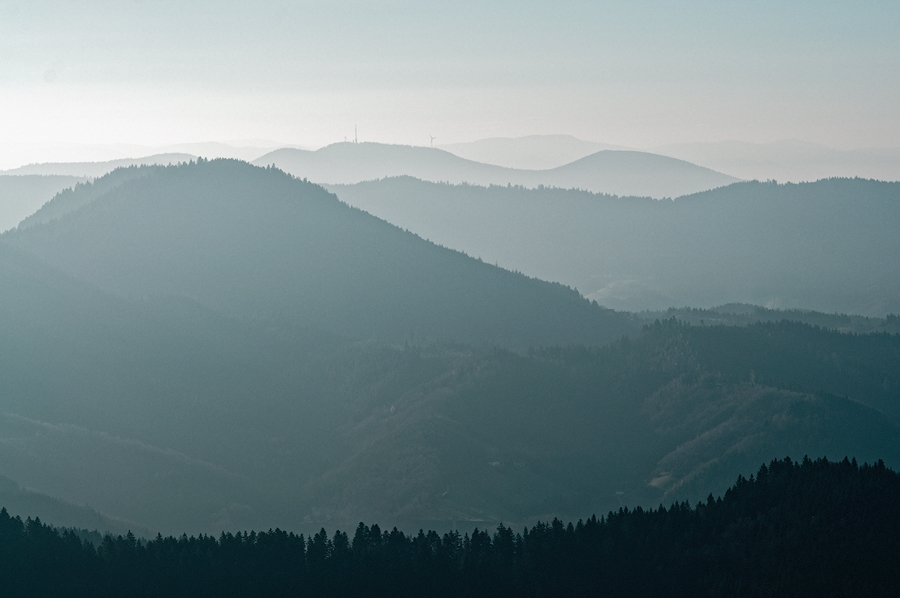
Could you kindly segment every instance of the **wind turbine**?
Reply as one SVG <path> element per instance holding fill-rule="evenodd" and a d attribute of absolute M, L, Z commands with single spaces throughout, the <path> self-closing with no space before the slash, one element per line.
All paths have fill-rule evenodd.
<path fill-rule="evenodd" d="M 433 142 L 436 138 L 436 137 L 429 134 L 429 135 L 431 142 L 431 147 L 433 150 Z"/>

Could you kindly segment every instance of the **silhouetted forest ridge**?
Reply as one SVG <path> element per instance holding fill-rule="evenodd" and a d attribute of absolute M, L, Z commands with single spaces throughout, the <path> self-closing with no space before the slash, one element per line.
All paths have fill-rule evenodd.
<path fill-rule="evenodd" d="M 405 533 L 360 523 L 352 533 L 320 531 L 308 536 L 280 531 L 172 537 L 138 540 L 134 535 L 104 536 L 97 546 L 80 538 L 86 534 L 55 529 L 34 519 L 13 518 L 0 509 L 0 585 L 9 596 L 219 596 L 424 596 L 429 597 L 496 596 L 747 596 L 895 596 L 900 584 L 900 511 L 896 507 L 900 492 L 900 476 L 880 462 L 859 467 L 855 461 L 793 460 L 788 458 L 763 465 L 749 480 L 742 477 L 719 498 L 709 497 L 693 507 L 685 501 L 656 509 L 623 509 L 568 525 L 557 519 L 517 531 L 501 524 L 494 531 Z"/>
<path fill-rule="evenodd" d="M 448 185 L 400 177 L 351 185 L 329 186 L 342 200 L 430 240 L 532 276 L 569 285 L 605 307 L 634 311 L 682 306 L 703 307 L 736 302 L 777 307 L 878 316 L 900 312 L 900 217 L 900 184 L 860 179 L 829 179 L 811 183 L 743 182 L 672 200 L 610 196 L 572 189 L 531 189 L 502 186 Z"/>
<path fill-rule="evenodd" d="M 345 204 L 321 188 L 281 172 L 231 160 L 200 161 L 176 166 L 123 169 L 59 195 L 19 227 L 0 237 L 0 242 L 17 248 L 73 276 L 119 295 L 173 295 L 186 297 L 225 313 L 313 326 L 364 339 L 375 338 L 397 342 L 414 339 L 486 342 L 522 347 L 563 343 L 606 343 L 637 328 L 628 315 L 613 313 L 583 299 L 576 291 L 496 267 L 426 241 Z"/>
<path fill-rule="evenodd" d="M 0 175 L 0 232 L 16 227 L 22 220 L 32 214 L 61 191 L 85 180 L 80 177 L 52 175 L 24 175 L 10 176 Z"/>

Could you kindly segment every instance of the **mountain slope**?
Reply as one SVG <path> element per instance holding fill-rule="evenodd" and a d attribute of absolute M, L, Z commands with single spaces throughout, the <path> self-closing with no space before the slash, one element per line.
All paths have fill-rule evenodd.
<path fill-rule="evenodd" d="M 84 178 L 54 175 L 45 176 L 37 175 L 21 175 L 17 176 L 0 176 L 0 233 L 16 226 L 24 219 L 32 214 L 62 190 L 84 181 Z"/>
<path fill-rule="evenodd" d="M 261 484 L 248 474 L 270 475 L 279 462 L 268 455 L 260 461 L 256 458 L 273 436 L 297 433 L 308 445 L 292 468 L 297 476 L 316 471 L 321 452 L 329 444 L 309 422 L 324 426 L 317 401 L 296 401 L 307 394 L 292 381 L 290 365 L 309 357 L 247 328 L 182 300 L 126 302 L 68 277 L 0 243 L 0 348 L 0 473 L 31 489 L 156 529 L 214 528 L 216 520 L 248 523 L 264 513 L 273 483 Z M 309 351 L 328 356 L 331 344 L 319 334 L 310 338 L 301 334 Z"/>
<path fill-rule="evenodd" d="M 406 177 L 331 188 L 342 200 L 431 240 L 533 276 L 570 285 L 610 308 L 639 310 L 688 305 L 696 307 L 738 302 L 785 308 L 793 307 L 880 316 L 900 312 L 900 238 L 894 233 L 900 226 L 900 184 L 856 179 L 834 179 L 805 184 L 742 183 L 670 201 L 605 196 L 571 190 L 457 186 L 419 181 Z"/>
<path fill-rule="evenodd" d="M 406 175 L 428 181 L 485 185 L 522 185 L 527 187 L 550 186 L 565 188 L 580 188 L 596 192 L 658 197 L 670 197 L 714 188 L 736 182 L 735 178 L 676 159 L 630 151 L 600 151 L 569 164 L 548 170 L 519 170 L 465 160 L 440 149 L 370 143 L 337 143 L 313 152 L 293 149 L 281 149 L 255 160 L 254 165 L 273 165 L 294 175 L 321 184 L 349 184 L 388 177 Z"/>
<path fill-rule="evenodd" d="M 771 324 L 747 327 L 687 327 L 668 320 L 604 348 L 551 348 L 523 354 L 490 347 L 413 343 L 408 346 L 353 341 L 276 319 L 234 319 L 177 296 L 125 299 L 102 292 L 0 242 L 0 473 L 31 489 L 163 532 L 218 533 L 223 529 L 280 527 L 314 533 L 323 525 L 354 526 L 361 518 L 408 528 L 530 523 L 540 517 L 582 517 L 626 504 L 652 506 L 663 500 L 699 500 L 774 455 L 789 453 L 883 459 L 891 466 L 899 462 L 900 335 L 845 335 L 796 324 Z M 87 206 L 33 232 L 84 216 Z M 197 174 L 182 166 L 175 173 Z"/>
<path fill-rule="evenodd" d="M 97 197 L 96 189 L 105 188 L 105 178 L 53 200 L 46 208 L 49 212 L 57 204 L 87 204 L 57 220 L 5 234 L 0 239 L 75 276 L 114 293 L 137 296 L 158 294 L 184 296 L 225 313 L 296 322 L 354 336 L 399 341 L 410 338 L 489 342 L 512 346 L 608 342 L 635 328 L 629 317 L 593 306 L 570 289 L 513 273 L 434 245 L 342 203 L 320 187 L 294 179 L 278 170 L 257 168 L 237 161 L 213 161 L 160 169 L 152 166 L 146 175 L 122 183 Z"/>
<path fill-rule="evenodd" d="M 24 229 L 57 219 L 88 204 L 117 187 L 124 182 L 145 176 L 154 170 L 153 166 L 143 167 L 130 166 L 126 168 L 118 168 L 113 172 L 94 181 L 82 181 L 68 189 L 64 189 L 26 217 L 18 224 L 18 228 Z"/>

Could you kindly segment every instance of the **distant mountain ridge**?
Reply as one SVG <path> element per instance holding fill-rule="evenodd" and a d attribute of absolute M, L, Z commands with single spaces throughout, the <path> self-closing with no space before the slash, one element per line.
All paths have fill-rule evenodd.
<path fill-rule="evenodd" d="M 322 184 L 349 184 L 404 175 L 435 182 L 447 182 L 455 184 L 543 186 L 565 188 L 579 188 L 595 192 L 652 197 L 673 197 L 710 189 L 736 182 L 736 178 L 680 160 L 640 152 L 603 150 L 561 167 L 539 171 L 519 170 L 484 164 L 464 159 L 439 149 L 371 143 L 337 143 L 315 151 L 281 149 L 254 160 L 254 164 L 264 166 L 273 165 L 298 177 Z"/>
<path fill-rule="evenodd" d="M 900 181 L 900 148 L 873 148 L 842 150 L 815 144 L 796 141 L 782 141 L 770 143 L 753 143 L 738 141 L 723 141 L 711 143 L 688 143 L 667 145 L 646 150 L 659 154 L 685 160 L 747 179 L 774 180 L 781 182 L 809 182 L 832 177 L 852 178 L 856 177 L 886 181 Z"/>
<path fill-rule="evenodd" d="M 622 146 L 586 141 L 567 135 L 532 135 L 518 138 L 498 137 L 478 140 L 464 143 L 440 144 L 436 146 L 462 158 L 488 164 L 517 169 L 534 170 L 545 170 L 565 165 L 602 150 L 627 150 L 634 149 Z"/>
<path fill-rule="evenodd" d="M 3 175 L 60 175 L 82 177 L 100 177 L 120 167 L 147 165 L 167 165 L 187 162 L 197 159 L 194 155 L 183 153 L 166 153 L 137 158 L 131 158 L 97 162 L 46 163 L 32 164 L 0 172 Z"/>
<path fill-rule="evenodd" d="M 675 306 L 707 307 L 739 301 L 778 308 L 799 308 L 883 317 L 900 311 L 900 239 L 900 184 L 856 179 L 833 179 L 801 184 L 745 182 L 669 201 L 601 195 L 576 190 L 511 188 L 439 184 L 403 177 L 343 186 L 329 186 L 342 200 L 431 240 L 539 278 L 568 284 L 609 308 L 631 310 L 660 310 Z"/>

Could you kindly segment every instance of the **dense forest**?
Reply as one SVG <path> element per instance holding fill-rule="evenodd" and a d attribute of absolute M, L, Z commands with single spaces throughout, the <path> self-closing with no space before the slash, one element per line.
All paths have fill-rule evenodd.
<path fill-rule="evenodd" d="M 651 509 L 622 509 L 571 524 L 556 519 L 517 531 L 502 524 L 492 530 L 405 533 L 360 523 L 352 533 L 322 529 L 308 536 L 277 530 L 259 532 L 138 539 L 132 534 L 104 537 L 95 545 L 97 535 L 47 526 L 38 519 L 20 519 L 0 510 L 0 584 L 9 595 L 22 596 L 415 596 L 729 596 L 895 596 L 900 586 L 900 510 L 900 476 L 880 463 L 860 466 L 854 461 L 803 460 L 799 463 L 787 458 L 761 466 L 755 476 L 742 477 L 721 496 L 692 505 L 682 502 Z"/>
<path fill-rule="evenodd" d="M 694 325 L 720 325 L 745 326 L 765 322 L 774 323 L 786 320 L 847 333 L 861 333 L 884 332 L 892 334 L 900 334 L 900 317 L 896 314 L 888 314 L 884 317 L 873 317 L 851 314 L 827 313 L 801 309 L 778 309 L 746 304 L 733 303 L 709 308 L 669 308 L 663 311 L 645 311 L 638 313 L 639 317 L 650 323 L 671 318 Z"/>

